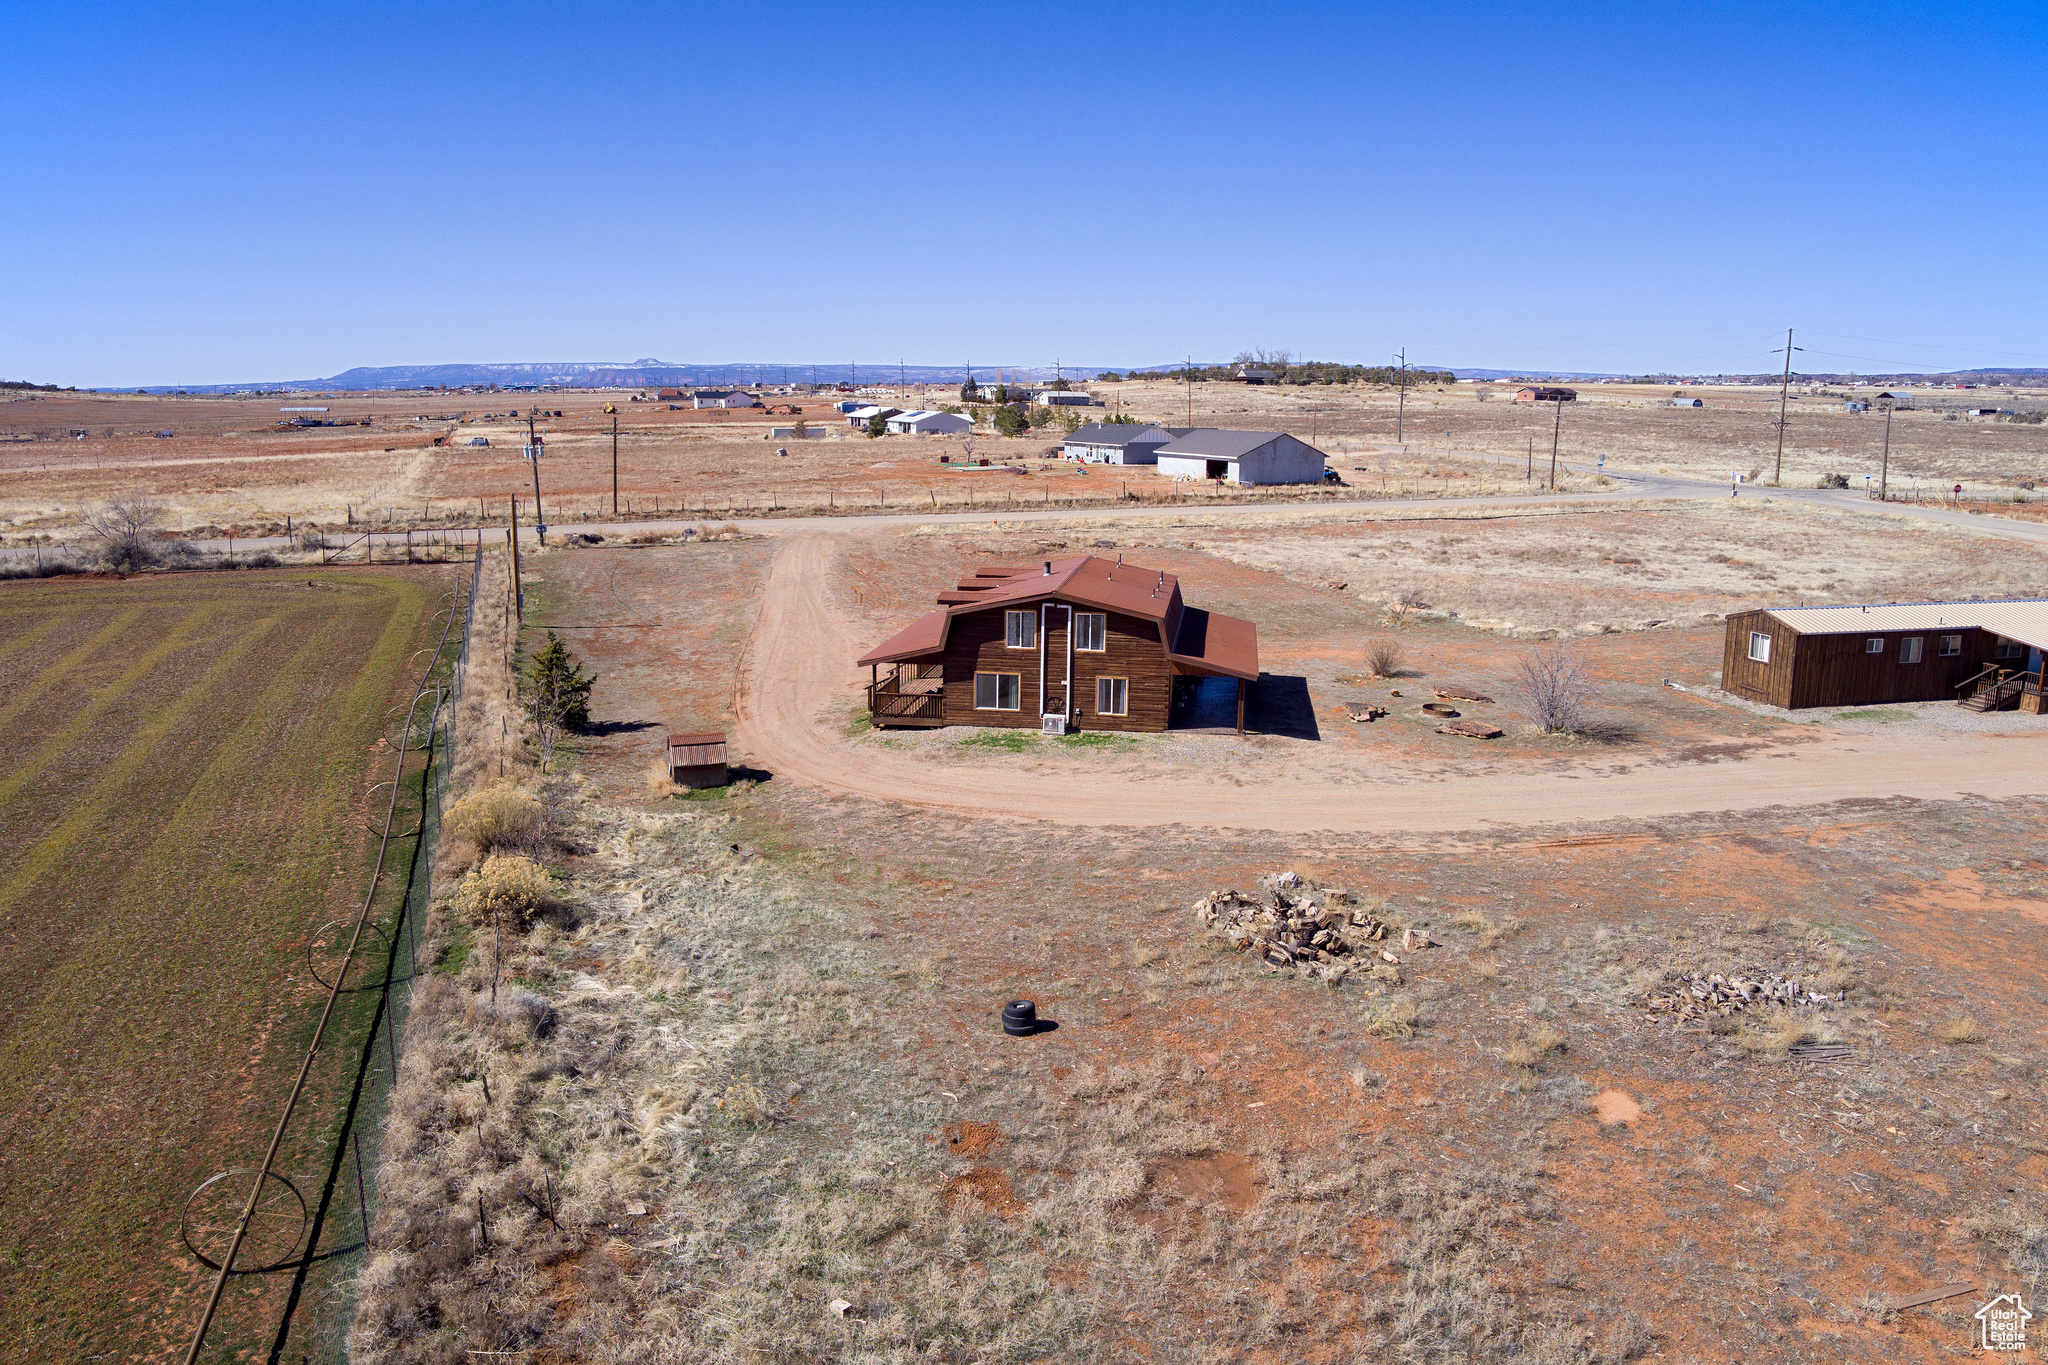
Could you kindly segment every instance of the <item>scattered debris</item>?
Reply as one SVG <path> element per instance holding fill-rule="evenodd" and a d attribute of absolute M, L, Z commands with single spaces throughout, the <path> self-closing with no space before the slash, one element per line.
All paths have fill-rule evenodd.
<path fill-rule="evenodd" d="M 1319 586 L 1332 591 L 1342 591 L 1349 585 L 1345 582 L 1329 579 L 1317 580 Z"/>
<path fill-rule="evenodd" d="M 1490 696 L 1468 688 L 1454 686 L 1452 687 L 1441 687 L 1434 689 L 1436 697 L 1463 700 L 1478 703 L 1491 703 L 1495 700 Z"/>
<path fill-rule="evenodd" d="M 1371 722 L 1391 714 L 1387 708 L 1360 702 L 1346 702 L 1344 708 L 1350 720 L 1354 722 Z"/>
<path fill-rule="evenodd" d="M 1390 698 L 1400 698 L 1404 695 L 1400 690 L 1396 689 L 1394 690 L 1390 690 L 1389 695 Z"/>
<path fill-rule="evenodd" d="M 1445 703 L 1431 702 L 1423 704 L 1421 710 L 1433 716 L 1448 718 L 1455 718 L 1461 714 L 1457 709 Z"/>
<path fill-rule="evenodd" d="M 1215 891 L 1195 903 L 1193 913 L 1208 930 L 1273 969 L 1288 969 L 1334 982 L 1365 968 L 1365 961 L 1375 957 L 1390 965 L 1400 961 L 1382 946 L 1390 927 L 1364 908 L 1346 908 L 1351 898 L 1343 888 L 1323 888 L 1290 872 L 1261 878 L 1258 897 L 1234 890 Z"/>
<path fill-rule="evenodd" d="M 828 1306 L 831 1312 L 840 1317 L 845 1317 L 854 1312 L 856 1306 L 842 1298 L 835 1298 Z"/>
<path fill-rule="evenodd" d="M 1414 951 L 1436 946 L 1436 941 L 1432 939 L 1426 928 L 1410 927 L 1403 930 L 1402 945 L 1404 951 Z"/>
<path fill-rule="evenodd" d="M 1482 721 L 1470 720 L 1458 720 L 1436 727 L 1436 732 L 1442 734 L 1450 734 L 1482 739 L 1500 738 L 1504 732 L 1501 728 Z"/>
<path fill-rule="evenodd" d="M 1695 974 L 1672 983 L 1664 990 L 1648 994 L 1642 1002 L 1645 1009 L 1670 1014 L 1675 1023 L 1729 1017 L 1738 1013 L 1770 1007 L 1795 1008 L 1799 1007 L 1828 1008 L 1837 997 L 1803 987 L 1797 980 L 1772 973 L 1753 980 L 1741 976 L 1727 977 L 1719 972 L 1705 975 Z"/>

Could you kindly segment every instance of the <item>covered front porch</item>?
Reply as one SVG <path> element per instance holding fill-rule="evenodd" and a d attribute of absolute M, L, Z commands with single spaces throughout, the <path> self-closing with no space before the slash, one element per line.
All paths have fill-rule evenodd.
<path fill-rule="evenodd" d="M 892 674 L 887 678 L 879 677 L 879 665 L 871 665 L 871 681 L 866 690 L 871 723 L 878 728 L 890 726 L 933 728 L 945 726 L 943 664 L 936 660 L 925 662 L 913 660 L 892 665 Z"/>

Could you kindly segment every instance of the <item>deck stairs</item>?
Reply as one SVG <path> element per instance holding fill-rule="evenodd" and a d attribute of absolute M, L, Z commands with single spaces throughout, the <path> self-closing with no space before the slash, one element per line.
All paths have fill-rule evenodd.
<path fill-rule="evenodd" d="M 1958 704 L 1963 709 L 1976 712 L 1989 712 L 2012 709 L 2019 705 L 2022 696 L 2029 688 L 2030 682 L 2037 691 L 2040 683 L 2037 675 L 2026 673 L 2015 673 L 1974 680 L 1974 688 L 1970 695 L 1961 699 Z"/>

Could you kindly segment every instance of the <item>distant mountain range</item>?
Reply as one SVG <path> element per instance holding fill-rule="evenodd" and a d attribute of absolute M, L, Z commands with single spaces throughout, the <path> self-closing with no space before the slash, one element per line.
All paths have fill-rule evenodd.
<path fill-rule="evenodd" d="M 857 385 L 958 384 L 969 374 L 967 365 L 917 366 L 876 363 L 791 364 L 752 362 L 695 364 L 644 358 L 628 362 L 487 363 L 357 367 L 326 378 L 234 383 L 138 386 L 100 390 L 105 392 L 222 393 L 261 390 L 354 392 L 440 388 L 550 386 L 587 388 L 635 388 L 725 385 L 748 387 L 788 382 L 853 383 Z M 973 377 L 986 384 L 1001 378 L 1036 384 L 1062 376 L 1079 381 L 1103 372 L 1166 374 L 1181 367 L 1177 364 L 1130 366 L 972 366 Z M 1865 384 L 1944 382 L 2038 385 L 2048 376 L 2048 369 L 1999 368 L 1916 374 L 1869 374 L 1855 376 Z M 1628 378 L 1622 373 L 1416 365 L 1414 369 L 1453 372 L 1465 380 L 1557 379 L 1595 380 Z M 1777 374 L 1688 376 L 1738 382 L 1776 382 Z M 1847 374 L 1799 373 L 1799 381 L 1846 382 Z M 1678 376 L 1636 374 L 1658 382 Z"/>

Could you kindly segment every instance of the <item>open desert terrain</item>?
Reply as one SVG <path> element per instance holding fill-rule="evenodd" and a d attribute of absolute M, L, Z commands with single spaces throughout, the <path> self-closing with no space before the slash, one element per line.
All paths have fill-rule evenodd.
<path fill-rule="evenodd" d="M 428 921 L 395 1069 L 360 1074 L 370 1237 L 331 1235 L 319 1266 L 237 1279 L 219 1350 L 287 1339 L 312 1358 L 407 1361 L 1532 1359 L 1934 1360 L 1968 1345 L 1971 1309 L 1994 1288 L 2037 1289 L 2048 1261 L 2040 867 L 2048 721 L 1931 703 L 1786 714 L 1719 692 L 1724 615 L 1765 603 L 2043 595 L 2048 539 L 2026 500 L 2043 428 L 1895 417 L 1894 479 L 1969 483 L 1959 506 L 1887 506 L 1811 488 L 1872 430 L 1854 414 L 1798 416 L 1783 490 L 1713 487 L 1775 434 L 1752 392 L 1689 412 L 1604 392 L 1567 411 L 1562 486 L 1522 478 L 1534 414 L 1501 394 L 1409 393 L 1406 446 L 1393 440 L 1391 396 L 1196 386 L 1196 420 L 1315 432 L 1345 487 L 1260 493 L 1199 489 L 1044 458 L 1056 438 L 762 440 L 760 417 L 637 410 L 621 420 L 621 518 L 610 519 L 610 422 L 599 395 L 553 394 L 543 484 L 557 536 L 521 535 L 523 618 L 503 543 L 488 543 Z M 273 432 L 253 399 L 37 398 L 89 439 L 0 446 L 9 546 L 60 553 L 93 495 L 148 493 L 191 542 L 264 537 L 295 569 L 0 584 L 29 626 L 14 649 L 42 689 L 66 678 L 47 603 L 127 593 L 446 590 L 449 567 L 328 565 L 278 532 L 470 527 L 532 489 L 511 420 L 383 395 L 331 400 L 372 426 Z M 1241 736 L 1220 710 L 1159 735 L 874 730 L 853 661 L 967 571 L 1089 552 L 1176 574 L 1193 603 L 1258 622 L 1261 666 Z M 163 1276 L 124 1310 L 151 1327 L 114 1358 L 170 1361 L 209 1281 L 175 1246 L 179 1179 L 148 1172 L 118 1207 Z M 1336 977 L 1267 965 L 1206 920 L 1281 894 L 1380 937 Z M 165 968 L 175 988 L 271 998 L 281 1039 L 309 1002 L 295 968 L 333 910 L 315 897 L 264 922 L 268 960 Z M 9 1302 L 51 1341 L 93 1342 L 81 1301 L 48 1288 L 69 1234 L 24 1220 Z M 595 677 L 586 727 L 549 738 L 513 677 L 553 634 Z M 1531 650 L 1563 646 L 1588 672 L 1592 714 L 1574 735 L 1544 734 L 1520 681 Z M 691 793 L 658 772 L 665 734 L 727 731 L 734 784 Z M 523 918 L 481 911 L 499 861 L 531 859 L 545 888 Z M 215 1109 L 248 1136 L 269 1119 L 268 1089 L 249 1081 Z M 158 930 L 122 921 L 104 950 L 177 962 Z M 1439 687 L 1502 734 L 1488 741 L 1441 732 Z M 1126 385 L 1115 401 L 1165 421 L 1184 389 Z M 109 1107 L 124 1085 L 72 1070 L 68 1103 Z M 341 1134 L 313 1129 L 292 1169 L 333 1170 Z M 997 1012 L 1022 996 L 1054 1027 L 1006 1038 Z M 1793 1005 L 1728 1004 L 1730 981 L 1796 992 Z M 347 748 L 375 753 L 376 721 L 355 710 Z M 236 627 L 282 641 L 259 611 Z"/>

